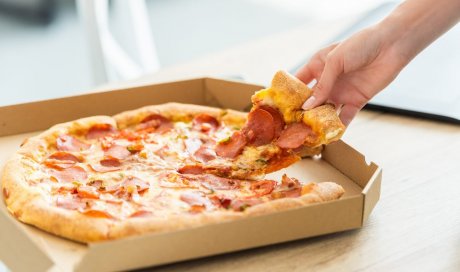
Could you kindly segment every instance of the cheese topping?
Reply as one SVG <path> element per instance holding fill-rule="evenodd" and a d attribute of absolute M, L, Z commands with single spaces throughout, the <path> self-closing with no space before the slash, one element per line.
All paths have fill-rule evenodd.
<path fill-rule="evenodd" d="M 272 191 L 280 189 L 275 181 L 270 181 L 275 185 L 261 191 L 253 186 L 255 181 L 240 179 L 230 179 L 221 176 L 246 175 L 261 176 L 269 160 L 281 152 L 280 148 L 272 144 L 261 146 L 245 146 L 242 154 L 234 158 L 225 158 L 216 155 L 214 150 L 217 143 L 223 141 L 239 129 L 230 124 L 220 123 L 216 128 L 210 124 L 195 126 L 190 122 L 177 121 L 167 126 L 160 122 L 167 122 L 162 119 L 147 125 L 142 123 L 118 131 L 114 129 L 109 133 L 98 132 L 98 137 L 89 139 L 82 135 L 56 135 L 56 141 L 60 141 L 61 145 L 53 143 L 32 158 L 24 160 L 24 167 L 30 169 L 27 181 L 41 192 L 42 196 L 52 205 L 82 213 L 88 216 L 108 218 L 116 220 L 140 216 L 166 216 L 172 214 L 203 212 L 211 212 L 215 210 L 241 211 L 247 207 L 273 199 L 271 195 Z M 76 152 L 72 147 L 72 143 L 85 147 Z M 62 143 L 61 137 L 68 142 Z M 74 150 L 64 151 L 58 149 Z"/>

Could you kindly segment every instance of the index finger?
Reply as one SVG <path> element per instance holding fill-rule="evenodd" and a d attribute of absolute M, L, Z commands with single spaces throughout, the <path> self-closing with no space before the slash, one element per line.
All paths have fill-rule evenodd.
<path fill-rule="evenodd" d="M 314 75 L 310 65 L 310 63 L 307 63 L 298 70 L 295 75 L 297 78 L 303 82 L 308 85 L 314 78 Z"/>

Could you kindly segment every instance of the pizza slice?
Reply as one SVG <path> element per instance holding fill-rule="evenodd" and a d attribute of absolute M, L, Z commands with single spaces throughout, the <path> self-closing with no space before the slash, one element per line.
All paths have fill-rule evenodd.
<path fill-rule="evenodd" d="M 345 127 L 340 120 L 333 105 L 326 104 L 307 111 L 301 109 L 302 104 L 312 94 L 312 90 L 295 77 L 283 71 L 279 71 L 275 75 L 269 88 L 258 91 L 252 97 L 253 105 L 241 130 L 235 131 L 216 140 L 215 150 L 217 157 L 226 159 L 214 160 L 206 163 L 206 166 L 200 166 L 201 171 L 210 172 L 217 175 L 236 178 L 259 178 L 265 174 L 273 172 L 286 167 L 301 159 L 301 157 L 317 155 L 321 152 L 323 146 L 339 139 L 344 132 Z"/>

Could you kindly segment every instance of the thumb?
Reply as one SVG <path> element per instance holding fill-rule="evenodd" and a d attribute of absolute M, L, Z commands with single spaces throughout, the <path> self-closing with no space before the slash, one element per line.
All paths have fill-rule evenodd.
<path fill-rule="evenodd" d="M 329 54 L 326 61 L 323 71 L 319 80 L 317 84 L 313 88 L 313 93 L 311 97 L 306 100 L 302 107 L 304 110 L 308 110 L 323 104 L 326 102 L 329 97 L 334 85 L 337 80 L 338 76 L 343 72 L 343 67 L 342 62 L 340 58 L 334 57 L 334 55 Z"/>

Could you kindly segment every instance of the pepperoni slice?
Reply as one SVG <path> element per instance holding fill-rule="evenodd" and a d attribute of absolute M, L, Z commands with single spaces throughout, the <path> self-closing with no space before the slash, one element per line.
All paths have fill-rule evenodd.
<path fill-rule="evenodd" d="M 142 210 L 138 210 L 140 211 L 137 211 L 133 213 L 128 217 L 132 218 L 147 217 L 148 217 L 154 214 L 150 211 Z"/>
<path fill-rule="evenodd" d="M 259 146 L 264 145 L 270 143 L 273 139 L 275 135 L 275 126 L 274 119 L 270 113 L 263 109 L 259 108 L 254 110 L 249 113 L 247 122 L 245 128 L 243 129 L 244 133 L 248 140 L 248 143 L 255 146 Z"/>
<path fill-rule="evenodd" d="M 86 202 L 85 202 L 78 198 L 74 195 L 65 195 L 67 196 L 58 195 L 56 199 L 56 205 L 59 207 L 72 210 L 82 209 L 86 208 Z"/>
<path fill-rule="evenodd" d="M 274 123 L 274 136 L 275 138 L 279 137 L 283 129 L 284 129 L 285 123 L 284 119 L 279 110 L 269 106 L 264 105 L 259 107 L 260 108 L 270 113 L 273 119 Z"/>
<path fill-rule="evenodd" d="M 105 152 L 105 156 L 121 160 L 125 159 L 131 155 L 131 153 L 128 149 L 127 147 L 119 145 L 113 145 L 106 151 Z"/>
<path fill-rule="evenodd" d="M 213 195 L 209 197 L 213 203 L 214 204 L 223 208 L 228 209 L 230 206 L 232 202 L 232 199 L 227 197 L 224 195 Z"/>
<path fill-rule="evenodd" d="M 145 130 L 148 132 L 152 132 L 163 133 L 168 131 L 173 128 L 173 124 L 170 120 L 163 116 L 159 114 L 151 114 L 142 120 L 140 124 L 137 126 L 137 130 Z"/>
<path fill-rule="evenodd" d="M 56 142 L 56 146 L 59 151 L 64 151 L 77 152 L 88 149 L 91 145 L 81 141 L 69 135 L 62 135 L 57 138 Z"/>
<path fill-rule="evenodd" d="M 198 160 L 205 163 L 212 160 L 216 159 L 216 153 L 210 146 L 206 145 L 202 145 L 194 154 L 194 157 Z"/>
<path fill-rule="evenodd" d="M 272 193 L 272 198 L 276 199 L 280 198 L 291 197 L 297 197 L 301 196 L 302 186 L 298 180 L 294 178 L 291 178 L 284 174 L 281 181 L 281 185 L 278 190 Z"/>
<path fill-rule="evenodd" d="M 219 123 L 216 118 L 208 114 L 203 113 L 195 116 L 192 122 L 193 126 L 192 127 L 196 130 L 203 132 L 214 131 L 218 128 L 219 124 Z"/>
<path fill-rule="evenodd" d="M 52 159 L 46 159 L 44 162 L 44 163 L 47 167 L 54 168 L 60 170 L 68 168 L 74 166 L 76 163 L 72 161 L 67 161 Z"/>
<path fill-rule="evenodd" d="M 250 189 L 254 192 L 256 196 L 263 196 L 271 193 L 274 189 L 276 185 L 276 182 L 272 180 L 262 180 L 254 182 L 253 182 L 250 187 Z"/>
<path fill-rule="evenodd" d="M 232 136 L 227 140 L 219 142 L 217 146 L 216 147 L 216 151 L 217 155 L 222 157 L 229 158 L 233 158 L 240 154 L 243 150 L 247 142 L 245 137 L 241 132 L 237 131 L 235 132 L 234 132 Z"/>
<path fill-rule="evenodd" d="M 77 189 L 77 193 L 80 198 L 84 198 L 97 199 L 99 198 L 99 193 L 97 190 L 97 188 L 90 186 L 79 186 Z"/>
<path fill-rule="evenodd" d="M 86 138 L 89 139 L 96 139 L 107 136 L 114 133 L 116 131 L 114 127 L 112 125 L 108 124 L 96 124 L 89 128 L 89 129 L 86 135 Z"/>
<path fill-rule="evenodd" d="M 294 149 L 300 147 L 307 139 L 311 139 L 316 138 L 317 140 L 317 135 L 310 127 L 303 123 L 293 123 L 288 125 L 286 129 L 282 131 L 282 132 L 276 143 L 279 147 L 289 149 Z"/>
<path fill-rule="evenodd" d="M 201 174 L 204 172 L 204 168 L 200 165 L 185 165 L 178 169 L 178 172 L 182 174 L 190 174 L 194 175 Z"/>
<path fill-rule="evenodd" d="M 240 181 L 235 179 L 231 179 L 215 176 L 210 174 L 206 174 L 201 177 L 201 184 L 208 189 L 215 190 L 229 190 L 238 189 L 240 186 Z"/>
<path fill-rule="evenodd" d="M 106 158 L 102 160 L 97 164 L 97 163 L 90 164 L 90 166 L 94 171 L 99 172 L 109 172 L 119 170 L 121 169 L 121 163 L 118 159 L 114 158 Z"/>
<path fill-rule="evenodd" d="M 50 172 L 51 176 L 55 177 L 59 182 L 68 182 L 79 181 L 83 181 L 87 179 L 87 174 L 85 170 L 82 167 L 78 166 L 75 166 L 61 170 L 56 170 L 52 169 Z"/>
<path fill-rule="evenodd" d="M 49 167 L 55 168 L 60 170 L 63 169 L 71 167 L 77 163 L 82 161 L 79 158 L 72 154 L 67 152 L 59 151 L 58 151 L 49 156 L 44 162 L 45 165 Z"/>
<path fill-rule="evenodd" d="M 61 150 L 60 152 L 56 152 L 49 156 L 48 158 L 50 159 L 54 159 L 64 161 L 71 161 L 76 163 L 81 161 L 79 158 L 72 154 L 67 152 L 63 152 Z"/>
<path fill-rule="evenodd" d="M 83 214 L 91 217 L 102 218 L 112 219 L 115 217 L 109 213 L 109 212 L 101 210 L 93 209 L 88 209 L 80 212 Z"/>

